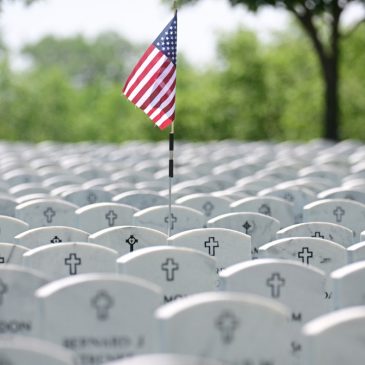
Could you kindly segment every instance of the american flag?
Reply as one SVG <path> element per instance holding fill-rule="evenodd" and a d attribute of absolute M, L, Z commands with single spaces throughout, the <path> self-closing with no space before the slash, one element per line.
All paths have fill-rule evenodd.
<path fill-rule="evenodd" d="M 174 121 L 175 117 L 176 68 L 177 21 L 177 20 L 177 13 L 146 51 L 138 62 L 129 76 L 122 91 L 125 96 L 134 104 L 146 113 L 149 117 L 160 129 L 164 129 Z"/>

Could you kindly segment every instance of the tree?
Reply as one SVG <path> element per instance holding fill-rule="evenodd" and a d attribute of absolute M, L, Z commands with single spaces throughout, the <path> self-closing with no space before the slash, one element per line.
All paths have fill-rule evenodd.
<path fill-rule="evenodd" d="M 93 40 L 87 39 L 80 35 L 68 38 L 57 38 L 53 36 L 47 36 L 34 44 L 28 45 L 23 48 L 22 53 L 29 58 L 33 67 L 40 70 L 48 69 L 56 67 L 62 70 L 76 86 L 83 87 L 96 83 L 107 84 L 125 79 L 128 71 L 131 67 L 139 52 L 132 44 L 122 37 L 112 32 L 106 32 L 99 35 Z"/>
<path fill-rule="evenodd" d="M 350 4 L 356 3 L 365 5 L 365 0 L 309 0 L 305 1 L 293 0 L 229 0 L 232 5 L 246 5 L 250 10 L 255 11 L 266 5 L 284 8 L 292 14 L 302 27 L 309 38 L 313 46 L 319 62 L 324 86 L 323 130 L 323 137 L 334 140 L 338 140 L 340 135 L 339 131 L 340 117 L 339 83 L 340 79 L 339 74 L 340 48 L 341 40 L 346 37 L 345 32 L 340 27 L 340 21 L 346 7 Z M 365 19 L 362 19 L 347 32 L 352 34 Z M 199 0 L 181 0 L 181 4 L 197 2 Z"/>

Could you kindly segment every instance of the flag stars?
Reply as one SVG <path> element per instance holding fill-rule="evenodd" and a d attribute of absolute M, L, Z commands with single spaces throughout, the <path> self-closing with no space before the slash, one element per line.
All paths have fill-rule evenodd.
<path fill-rule="evenodd" d="M 175 64 L 176 64 L 176 37 L 177 23 L 175 18 L 169 25 L 160 35 L 155 41 L 154 43 L 157 48 L 162 52 Z"/>

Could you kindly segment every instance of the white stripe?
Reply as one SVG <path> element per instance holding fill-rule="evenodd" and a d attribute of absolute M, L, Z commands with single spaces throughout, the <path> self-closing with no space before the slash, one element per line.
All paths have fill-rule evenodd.
<path fill-rule="evenodd" d="M 167 57 L 163 55 L 158 61 L 139 83 L 137 87 L 136 87 L 128 98 L 131 102 L 139 92 L 149 81 L 160 68 L 167 58 Z"/>
<path fill-rule="evenodd" d="M 146 113 L 150 113 L 149 112 L 158 102 L 162 97 L 170 88 L 176 77 L 176 70 L 171 77 L 168 82 L 164 87 L 159 93 L 148 106 L 145 110 Z"/>
<path fill-rule="evenodd" d="M 160 86 L 163 80 L 166 76 L 171 70 L 173 66 L 173 65 L 171 62 L 166 69 L 163 72 L 156 80 L 153 84 L 144 94 L 136 104 L 137 107 L 141 107 L 148 97 L 150 97 L 155 90 L 156 88 Z"/>
<path fill-rule="evenodd" d="M 168 113 L 165 113 L 165 114 L 160 120 L 155 123 L 157 126 L 161 126 L 174 112 L 175 108 L 174 104 L 171 109 L 170 109 Z"/>
<path fill-rule="evenodd" d="M 152 119 L 153 119 L 169 104 L 175 95 L 175 91 L 176 89 L 175 87 L 169 96 L 154 112 L 150 117 Z"/>
<path fill-rule="evenodd" d="M 136 80 L 139 76 L 145 69 L 152 60 L 159 52 L 159 50 L 155 48 L 146 59 L 138 69 L 137 71 L 129 82 L 124 92 L 125 96 L 126 95 L 131 87 L 132 87 Z"/>

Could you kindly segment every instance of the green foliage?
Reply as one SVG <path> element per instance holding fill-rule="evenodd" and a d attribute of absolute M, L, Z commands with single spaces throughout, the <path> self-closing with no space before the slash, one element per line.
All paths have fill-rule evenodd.
<path fill-rule="evenodd" d="M 176 133 L 178 139 L 203 140 L 235 138 L 253 140 L 265 138 L 276 140 L 295 139 L 304 140 L 319 137 L 321 132 L 322 88 L 320 69 L 306 37 L 297 28 L 292 27 L 289 32 L 278 35 L 274 42 L 267 44 L 261 43 L 254 34 L 243 30 L 221 36 L 218 48 L 218 61 L 205 70 L 195 69 L 179 54 L 177 72 L 177 108 Z M 96 140 L 100 141 L 119 142 L 131 139 L 167 140 L 168 130 L 162 132 L 152 124 L 146 115 L 120 94 L 123 82 L 114 79 L 114 73 L 107 74 L 108 65 L 116 65 L 120 62 L 122 76 L 130 72 L 131 67 L 126 60 L 120 61 L 120 54 L 111 52 L 114 45 L 105 43 L 107 57 L 93 68 L 93 75 L 84 83 L 75 82 L 76 75 L 85 73 L 84 63 L 96 65 L 95 55 L 86 47 L 93 47 L 96 41 L 80 41 L 80 36 L 61 41 L 69 47 L 68 56 L 58 60 L 52 54 L 47 59 L 47 43 L 53 52 L 55 45 L 48 39 L 27 47 L 27 51 L 42 49 L 33 60 L 33 67 L 25 72 L 12 72 L 6 56 L 0 59 L 0 138 L 38 141 L 49 139 L 64 141 Z M 341 64 L 342 86 L 341 91 L 343 124 L 342 133 L 343 138 L 364 138 L 363 117 L 365 110 L 364 70 L 362 62 L 362 56 L 365 43 L 365 32 L 357 31 L 344 43 Z M 139 50 L 129 49 L 127 54 L 134 54 Z M 81 50 L 86 49 L 87 56 L 83 58 Z"/>
<path fill-rule="evenodd" d="M 125 71 L 132 66 L 132 61 L 136 59 L 136 50 L 128 41 L 116 34 L 111 32 L 100 34 L 95 40 L 88 40 L 81 36 L 77 36 L 72 38 L 57 38 L 50 36 L 43 38 L 40 42 L 24 47 L 23 54 L 29 58 L 34 67 L 40 70 L 48 69 L 55 66 L 55 65 L 65 73 L 76 86 L 87 86 L 96 83 L 104 83 L 117 82 L 126 77 Z"/>

